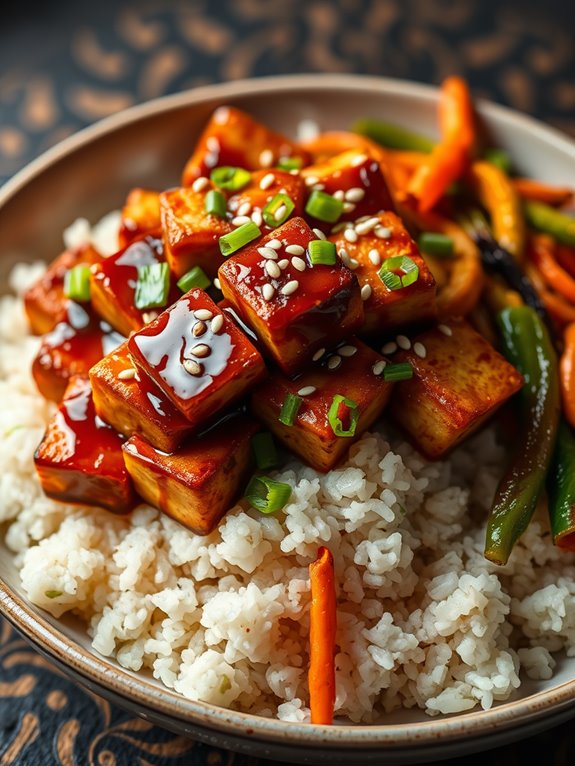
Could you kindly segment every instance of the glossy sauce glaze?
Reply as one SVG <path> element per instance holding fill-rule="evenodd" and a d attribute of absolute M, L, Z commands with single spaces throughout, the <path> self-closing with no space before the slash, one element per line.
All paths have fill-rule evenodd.
<path fill-rule="evenodd" d="M 159 193 L 157 191 L 139 188 L 135 188 L 129 193 L 122 211 L 119 233 L 119 241 L 122 247 L 126 247 L 134 241 L 148 235 L 157 237 L 161 236 L 161 227 Z"/>

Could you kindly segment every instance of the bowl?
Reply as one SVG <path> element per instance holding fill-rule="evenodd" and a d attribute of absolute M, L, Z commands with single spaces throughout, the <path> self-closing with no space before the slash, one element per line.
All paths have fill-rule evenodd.
<path fill-rule="evenodd" d="M 57 145 L 22 170 L 0 190 L 0 290 L 5 287 L 10 267 L 19 260 L 51 259 L 61 248 L 61 231 L 79 215 L 95 222 L 101 215 L 121 205 L 127 191 L 134 186 L 166 187 L 176 185 L 182 168 L 206 119 L 217 105 L 230 102 L 284 133 L 295 135 L 303 120 L 313 120 L 323 129 L 346 129 L 355 118 L 375 115 L 435 136 L 438 89 L 406 82 L 359 76 L 306 75 L 257 79 L 205 87 L 151 101 L 108 118 Z M 0 611 L 36 648 L 82 684 L 137 715 L 172 730 L 212 744 L 255 755 L 302 763 L 413 763 L 459 755 L 528 736 L 575 715 L 575 658 L 561 658 L 551 681 L 525 682 L 520 695 L 487 711 L 477 711 L 452 717 L 429 718 L 422 712 L 395 713 L 382 724 L 367 726 L 313 726 L 266 719 L 188 700 L 160 685 L 150 676 L 132 673 L 92 650 L 84 627 L 72 618 L 56 620 L 26 600 L 11 553 L 0 544 Z M 570 185 L 575 174 L 575 142 L 529 118 L 493 104 L 479 103 L 479 114 L 495 145 L 505 147 L 521 172 L 546 181 Z"/>

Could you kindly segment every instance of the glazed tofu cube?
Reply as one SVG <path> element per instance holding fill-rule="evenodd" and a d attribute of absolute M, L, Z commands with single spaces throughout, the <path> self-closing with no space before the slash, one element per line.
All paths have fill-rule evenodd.
<path fill-rule="evenodd" d="M 105 508 L 116 513 L 129 512 L 137 501 L 133 486 L 123 460 L 122 447 L 123 440 L 113 429 L 98 418 L 92 400 L 90 384 L 86 379 L 78 377 L 71 380 L 63 399 L 48 425 L 42 441 L 36 451 L 34 459 L 42 487 L 46 495 L 58 501 Z"/>
<path fill-rule="evenodd" d="M 294 380 L 288 378 L 278 371 L 272 373 L 269 378 L 254 391 L 250 403 L 251 410 L 278 438 L 288 448 L 306 463 L 322 473 L 332 469 L 346 453 L 348 449 L 381 414 L 390 397 L 393 384 L 385 382 L 383 378 L 385 359 L 354 337 L 331 352 L 327 352 L 317 361 L 310 364 L 303 373 Z M 300 397 L 301 403 L 292 425 L 286 425 L 279 420 L 283 404 L 289 394 Z M 353 435 L 337 435 L 328 418 L 332 405 L 345 431 L 353 430 Z M 351 401 L 356 409 L 343 403 L 334 405 L 334 398 L 339 396 Z M 358 422 L 350 429 L 354 411 Z"/>
<path fill-rule="evenodd" d="M 268 203 L 274 199 L 278 194 L 283 194 L 290 198 L 295 207 L 289 217 L 296 217 L 302 215 L 306 196 L 304 183 L 300 177 L 281 170 L 274 169 L 270 171 L 264 170 L 253 173 L 251 181 L 246 187 L 232 196 L 228 201 L 228 216 L 230 220 L 237 216 L 250 215 L 263 232 L 267 232 L 278 226 L 275 222 L 271 227 L 262 217 L 262 211 Z"/>
<path fill-rule="evenodd" d="M 309 243 L 317 238 L 302 218 L 293 218 L 255 244 L 244 247 L 239 253 L 228 258 L 219 270 L 219 279 L 224 296 L 256 334 L 270 357 L 289 375 L 297 373 L 313 356 L 319 348 L 333 346 L 359 328 L 363 322 L 363 304 L 356 276 L 337 257 L 333 265 L 312 265 L 308 250 Z M 275 249 L 268 244 L 281 245 Z"/>
<path fill-rule="evenodd" d="M 42 277 L 27 290 L 24 296 L 24 304 L 31 331 L 35 334 L 42 335 L 51 331 L 62 318 L 65 313 L 67 300 L 64 294 L 64 284 L 66 272 L 79 264 L 91 265 L 101 261 L 102 257 L 91 245 L 84 245 L 65 251 L 49 265 Z"/>
<path fill-rule="evenodd" d="M 159 237 L 161 233 L 160 204 L 160 195 L 157 191 L 139 188 L 131 190 L 122 209 L 119 236 L 120 247 L 125 248 L 134 241 L 145 236 Z"/>
<path fill-rule="evenodd" d="M 89 305 L 68 301 L 65 315 L 52 331 L 44 336 L 32 366 L 32 373 L 39 391 L 47 399 L 57 402 L 61 401 L 70 379 L 77 375 L 87 378 L 90 368 L 106 355 L 123 342 L 125 338 L 114 331 L 112 327 L 95 315 Z"/>
<path fill-rule="evenodd" d="M 131 437 L 123 447 L 125 463 L 139 494 L 149 503 L 199 535 L 206 535 L 213 531 L 222 517 L 242 493 L 250 473 L 251 460 L 250 439 L 259 428 L 254 422 L 243 416 L 235 416 L 189 443 L 173 455 L 168 455 L 153 448 L 138 435 Z"/>
<path fill-rule="evenodd" d="M 136 370 L 128 351 L 127 342 L 106 356 L 91 369 L 89 374 L 92 387 L 94 404 L 99 417 L 114 428 L 118 432 L 127 436 L 139 434 L 154 447 L 164 452 L 174 452 L 192 429 L 191 424 L 149 377 Z"/>
<path fill-rule="evenodd" d="M 121 334 L 127 336 L 132 332 L 138 330 L 158 315 L 162 307 L 140 309 L 136 308 L 136 290 L 140 268 L 151 265 L 165 263 L 164 251 L 162 240 L 149 236 L 134 242 L 116 254 L 108 257 L 93 266 L 91 270 L 91 300 L 93 307 L 98 314 Z M 172 278 L 171 288 L 166 298 L 165 306 L 172 303 L 182 294 Z"/>
<path fill-rule="evenodd" d="M 361 286 L 365 313 L 364 333 L 372 334 L 412 324 L 421 324 L 434 320 L 436 316 L 436 288 L 435 281 L 419 250 L 398 216 L 391 212 L 381 212 L 354 228 L 344 229 L 330 236 L 342 258 L 354 271 Z M 379 274 L 382 265 L 388 258 L 397 258 L 396 264 L 400 264 L 403 257 L 407 258 L 407 268 L 417 269 L 417 278 L 413 283 L 393 290 L 385 284 Z M 401 278 L 405 275 L 402 269 L 390 264 L 391 271 Z M 350 236 L 346 231 L 357 232 Z"/>
<path fill-rule="evenodd" d="M 316 186 L 326 193 L 341 199 L 344 203 L 344 209 L 339 221 L 354 220 L 366 215 L 373 215 L 382 210 L 393 210 L 394 207 L 391 196 L 377 160 L 366 155 L 361 155 L 355 150 L 345 152 L 303 169 L 301 174 L 309 191 L 313 190 Z M 311 218 L 313 226 L 324 224 Z"/>
<path fill-rule="evenodd" d="M 414 369 L 413 378 L 396 384 L 391 410 L 396 421 L 404 428 L 416 447 L 428 457 L 434 459 L 439 458 L 478 428 L 502 404 L 522 387 L 523 381 L 521 374 L 500 355 L 490 344 L 465 321 L 453 319 L 421 334 L 412 340 L 412 349 L 394 354 L 393 362 L 408 361 Z"/>
<path fill-rule="evenodd" d="M 233 107 L 221 106 L 213 114 L 199 139 L 194 152 L 184 168 L 182 185 L 187 186 L 200 176 L 208 176 L 213 168 L 220 166 L 231 166 L 254 170 L 274 167 L 282 159 L 295 158 L 305 165 L 308 161 L 308 155 L 294 143 L 280 134 L 273 132 L 247 114 Z"/>
<path fill-rule="evenodd" d="M 128 342 L 129 352 L 136 363 L 154 382 L 195 427 L 209 420 L 226 407 L 241 397 L 266 375 L 266 367 L 260 354 L 227 314 L 222 311 L 201 289 L 193 289 L 143 329 L 131 336 Z"/>

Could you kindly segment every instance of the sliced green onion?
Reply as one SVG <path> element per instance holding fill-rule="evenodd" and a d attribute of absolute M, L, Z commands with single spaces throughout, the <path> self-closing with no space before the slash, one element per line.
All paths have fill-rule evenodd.
<path fill-rule="evenodd" d="M 350 437 L 354 436 L 360 415 L 358 405 L 352 400 L 340 395 L 334 395 L 328 414 L 328 420 L 333 431 L 336 436 L 345 437 Z M 349 421 L 348 427 L 344 429 L 343 420 L 344 418 Z"/>
<path fill-rule="evenodd" d="M 419 277 L 419 268 L 415 262 L 410 257 L 399 255 L 387 259 L 383 262 L 378 273 L 379 277 L 389 290 L 398 290 L 409 286 L 417 281 Z M 401 274 L 394 273 L 399 270 Z"/>
<path fill-rule="evenodd" d="M 292 489 L 290 485 L 272 480 L 271 478 L 264 476 L 256 476 L 251 479 L 246 490 L 245 496 L 251 506 L 263 513 L 272 513 L 282 509 L 290 499 L 292 493 Z"/>
<path fill-rule="evenodd" d="M 407 380 L 413 378 L 413 366 L 408 362 L 400 362 L 402 363 L 389 364 L 385 367 L 383 375 L 385 381 L 388 382 Z"/>
<path fill-rule="evenodd" d="M 496 148 L 487 148 L 484 152 L 484 159 L 494 165 L 508 175 L 512 169 L 512 162 L 510 156 L 506 151 Z"/>
<path fill-rule="evenodd" d="M 162 307 L 166 305 L 170 286 L 170 275 L 169 268 L 167 263 L 156 263 L 138 267 L 138 276 L 135 291 L 134 304 L 136 308 L 141 310 L 151 308 Z"/>
<path fill-rule="evenodd" d="M 219 238 L 219 245 L 222 255 L 228 256 L 240 249 L 250 242 L 256 239 L 261 235 L 261 231 L 257 225 L 252 221 L 250 221 L 237 228 L 233 231 Z"/>
<path fill-rule="evenodd" d="M 343 201 L 337 199 L 331 195 L 321 191 L 313 190 L 309 197 L 305 209 L 306 213 L 316 219 L 330 223 L 335 223 L 340 217 L 343 211 Z"/>
<path fill-rule="evenodd" d="M 259 470 L 267 470 L 277 466 L 279 462 L 278 455 L 273 436 L 270 432 L 263 431 L 254 435 L 251 440 L 251 447 Z"/>
<path fill-rule="evenodd" d="M 423 252 L 436 257 L 447 258 L 454 256 L 454 242 L 452 238 L 443 234 L 435 232 L 423 232 L 419 235 L 418 242 L 418 248 Z"/>
<path fill-rule="evenodd" d="M 224 674 L 221 679 L 220 685 L 219 688 L 220 693 L 223 694 L 231 688 L 231 682 L 228 676 Z"/>
<path fill-rule="evenodd" d="M 433 141 L 425 136 L 415 133 L 395 124 L 380 121 L 373 119 L 363 119 L 355 122 L 352 126 L 352 131 L 368 137 L 378 143 L 389 148 L 401 150 L 410 150 L 428 153 L 432 151 L 435 145 Z"/>
<path fill-rule="evenodd" d="M 84 264 L 79 264 L 66 272 L 64 280 L 64 293 L 66 297 L 79 302 L 86 302 L 90 300 L 90 267 Z"/>
<path fill-rule="evenodd" d="M 287 426 L 292 426 L 303 401 L 302 397 L 289 393 L 288 393 L 282 405 L 278 419 L 282 423 Z"/>
<path fill-rule="evenodd" d="M 201 267 L 195 266 L 178 280 L 177 285 L 181 291 L 185 293 L 194 288 L 206 289 L 210 286 L 211 282 Z"/>
<path fill-rule="evenodd" d="M 205 213 L 215 215 L 220 218 L 226 218 L 227 204 L 225 197 L 221 192 L 211 189 L 213 190 L 208 191 L 205 197 Z"/>
<path fill-rule="evenodd" d="M 251 173 L 243 168 L 228 166 L 222 166 L 211 171 L 210 178 L 215 185 L 226 190 L 237 191 L 246 186 L 251 181 Z"/>
<path fill-rule="evenodd" d="M 62 591 L 53 590 L 49 590 L 45 592 L 45 596 L 50 599 L 51 599 L 57 598 L 63 595 Z"/>
<path fill-rule="evenodd" d="M 297 169 L 299 170 L 303 165 L 303 161 L 301 157 L 280 157 L 276 166 L 280 169 L 288 171 Z"/>
<path fill-rule="evenodd" d="M 313 265 L 334 265 L 336 262 L 336 247 L 333 242 L 326 240 L 311 240 L 308 245 L 308 251 L 310 259 Z"/>
<path fill-rule="evenodd" d="M 289 217 L 295 208 L 293 200 L 286 194 L 282 193 L 278 193 L 268 202 L 262 210 L 262 215 L 263 219 L 268 226 L 274 228 L 284 223 Z"/>

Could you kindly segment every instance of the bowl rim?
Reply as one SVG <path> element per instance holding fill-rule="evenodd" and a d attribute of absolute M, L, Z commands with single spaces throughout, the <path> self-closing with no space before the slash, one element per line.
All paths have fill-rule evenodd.
<path fill-rule="evenodd" d="M 389 750 L 411 746 L 424 747 L 440 741 L 445 744 L 526 725 L 547 716 L 575 707 L 575 679 L 563 683 L 551 690 L 537 692 L 525 698 L 504 703 L 485 711 L 481 710 L 420 722 L 397 724 L 314 726 L 271 719 L 218 707 L 207 703 L 192 701 L 169 689 L 152 683 L 146 676 L 137 677 L 89 648 L 85 648 L 50 623 L 44 616 L 44 612 L 22 598 L 0 577 L 0 611 L 16 629 L 41 651 L 85 681 L 138 704 L 143 714 L 150 710 L 161 713 L 165 718 L 187 723 L 234 737 L 249 737 L 273 743 L 306 747 L 370 749 L 376 747 Z M 301 96 L 320 90 L 333 92 L 351 90 L 381 95 L 390 94 L 429 104 L 437 103 L 438 87 L 404 80 L 362 75 L 303 74 L 254 78 L 204 86 L 154 99 L 129 108 L 86 127 L 46 151 L 19 171 L 0 188 L 0 208 L 34 179 L 61 159 L 102 136 L 158 113 L 163 113 L 217 99 L 222 101 L 256 94 L 261 95 L 294 92 Z M 480 115 L 526 129 L 543 143 L 553 145 L 575 160 L 575 143 L 559 131 L 512 109 L 479 99 L 477 105 Z"/>

